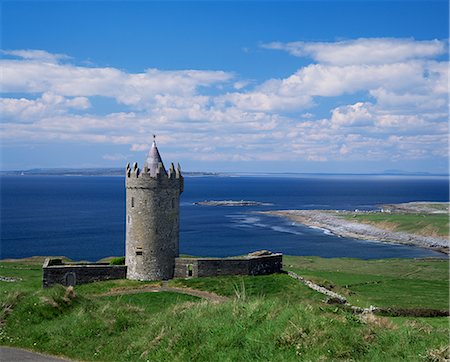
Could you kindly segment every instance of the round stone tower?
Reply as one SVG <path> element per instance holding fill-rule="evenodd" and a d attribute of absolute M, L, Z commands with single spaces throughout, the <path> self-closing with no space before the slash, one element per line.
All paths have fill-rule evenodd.
<path fill-rule="evenodd" d="M 184 183 L 179 164 L 176 170 L 172 162 L 170 169 L 166 171 L 154 140 L 141 172 L 136 162 L 132 167 L 128 164 L 126 168 L 126 254 L 127 278 L 137 280 L 164 280 L 172 278 L 174 273 L 175 259 L 179 254 L 179 203 L 180 195 L 183 191 Z"/>

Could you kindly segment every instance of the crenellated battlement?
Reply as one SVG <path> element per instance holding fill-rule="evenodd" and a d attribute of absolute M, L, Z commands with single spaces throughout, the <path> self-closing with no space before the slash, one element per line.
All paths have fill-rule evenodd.
<path fill-rule="evenodd" d="M 181 168 L 179 163 L 175 169 L 173 162 L 168 171 L 165 170 L 162 163 L 158 163 L 158 168 L 154 177 L 147 166 L 142 169 L 139 168 L 136 162 L 131 165 L 128 163 L 125 170 L 126 178 L 126 188 L 147 188 L 151 189 L 156 188 L 173 188 L 178 189 L 183 193 L 184 185 L 184 178 L 181 172 Z"/>
<path fill-rule="evenodd" d="M 176 170 L 173 162 L 167 172 L 161 163 L 158 164 L 158 168 L 156 172 L 156 176 L 152 176 L 148 167 L 146 166 L 141 170 L 135 161 L 131 167 L 129 162 L 126 166 L 126 175 L 128 178 L 133 177 L 138 178 L 140 177 L 156 179 L 162 178 L 175 179 L 182 179 L 183 177 L 181 173 L 181 168 L 178 163 Z"/>

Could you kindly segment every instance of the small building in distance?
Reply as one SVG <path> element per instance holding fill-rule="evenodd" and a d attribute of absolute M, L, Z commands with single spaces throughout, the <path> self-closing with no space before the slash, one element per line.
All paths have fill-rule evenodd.
<path fill-rule="evenodd" d="M 243 257 L 221 258 L 179 258 L 179 247 L 180 196 L 184 189 L 184 181 L 179 163 L 176 169 L 173 163 L 166 171 L 154 139 L 142 171 L 135 162 L 131 167 L 128 163 L 125 170 L 126 199 L 126 245 L 125 266 L 115 266 L 96 263 L 83 264 L 65 263 L 55 259 L 46 260 L 43 267 L 43 286 L 48 287 L 55 284 L 74 285 L 95 281 L 126 278 L 136 280 L 166 280 L 174 278 L 198 277 L 228 275 L 256 275 L 277 273 L 282 271 L 282 254 L 274 254 L 268 251 L 255 252 Z"/>

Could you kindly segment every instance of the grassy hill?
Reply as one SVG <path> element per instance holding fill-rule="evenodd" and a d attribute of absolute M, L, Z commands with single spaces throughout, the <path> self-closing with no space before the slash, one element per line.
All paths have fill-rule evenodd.
<path fill-rule="evenodd" d="M 0 344 L 27 348 L 86 361 L 343 361 L 444 361 L 448 354 L 448 317 L 428 318 L 359 316 L 337 305 L 328 305 L 323 302 L 324 296 L 311 290 L 285 274 L 253 277 L 249 276 L 236 276 L 173 280 L 168 285 L 193 288 L 213 292 L 230 298 L 227 302 L 215 303 L 188 295 L 168 292 L 129 294 L 144 286 L 158 284 L 124 280 L 109 281 L 77 286 L 73 290 L 59 287 L 42 290 L 41 285 L 41 259 L 26 260 L 0 263 L 0 276 L 14 278 L 15 281 L 0 281 Z M 313 257 L 284 257 L 285 267 L 345 295 L 355 305 L 396 306 L 406 308 L 448 308 L 448 260 L 383 260 L 367 261 L 351 259 L 325 259 Z M 112 295 L 111 291 L 124 295 Z"/>
<path fill-rule="evenodd" d="M 379 227 L 387 230 L 405 232 L 426 236 L 449 238 L 449 219 L 448 214 L 415 213 L 372 213 L 370 214 L 358 214 L 348 215 L 345 219 L 365 223 Z"/>

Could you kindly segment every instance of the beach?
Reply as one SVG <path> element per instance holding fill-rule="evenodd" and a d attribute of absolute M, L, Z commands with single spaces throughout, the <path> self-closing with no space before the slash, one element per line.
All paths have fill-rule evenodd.
<path fill-rule="evenodd" d="M 411 233 L 394 231 L 368 224 L 345 219 L 344 217 L 352 212 L 336 210 L 279 210 L 275 211 L 264 211 L 259 213 L 275 216 L 287 218 L 295 222 L 311 227 L 324 229 L 338 236 L 352 238 L 367 240 L 374 240 L 384 242 L 390 242 L 416 246 L 430 249 L 447 254 L 449 253 L 449 240 L 442 237 L 426 236 Z"/>

